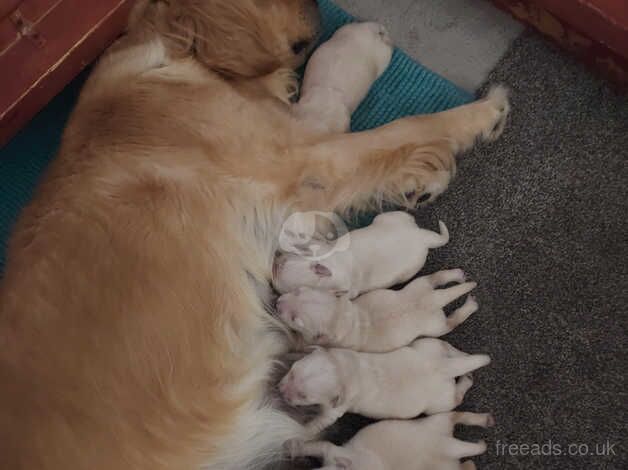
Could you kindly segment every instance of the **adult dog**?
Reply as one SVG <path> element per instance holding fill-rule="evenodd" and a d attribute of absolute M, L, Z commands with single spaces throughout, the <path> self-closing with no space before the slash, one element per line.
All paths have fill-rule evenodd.
<path fill-rule="evenodd" d="M 271 406 L 266 397 L 266 382 L 275 356 L 287 350 L 287 341 L 265 307 L 277 233 L 284 218 L 295 210 L 345 210 L 384 200 L 410 205 L 427 193 L 433 196 L 445 188 L 454 170 L 454 154 L 471 146 L 477 138 L 494 139 L 501 131 L 507 110 L 507 98 L 498 92 L 478 102 L 439 114 L 405 118 L 373 131 L 351 134 L 316 135 L 292 119 L 287 101 L 293 78 L 287 71 L 302 63 L 307 48 L 317 34 L 317 9 L 313 0 L 145 0 L 136 6 L 126 35 L 111 47 L 91 74 L 65 132 L 59 154 L 14 229 L 0 291 L 0 467 L 14 470 L 121 469 L 241 469 L 260 466 L 275 457 L 285 439 L 303 437 L 303 427 Z"/>

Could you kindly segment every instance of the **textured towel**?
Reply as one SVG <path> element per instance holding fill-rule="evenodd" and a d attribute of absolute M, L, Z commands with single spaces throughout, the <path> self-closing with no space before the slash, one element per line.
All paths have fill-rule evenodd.
<path fill-rule="evenodd" d="M 83 73 L 76 79 L 29 123 L 13 140 L 0 150 L 0 273 L 4 264 L 5 244 L 12 224 L 22 207 L 30 198 L 37 181 L 56 151 L 63 128 L 87 74 Z M 472 97 L 446 80 L 421 66 L 399 50 L 395 50 L 390 67 L 375 84 L 367 97 L 353 115 L 352 130 L 362 130 L 378 126 L 402 116 L 440 111 L 469 101 Z M 322 41 L 328 39 L 337 28 L 353 20 L 351 16 L 328 0 L 319 0 L 323 23 Z"/>

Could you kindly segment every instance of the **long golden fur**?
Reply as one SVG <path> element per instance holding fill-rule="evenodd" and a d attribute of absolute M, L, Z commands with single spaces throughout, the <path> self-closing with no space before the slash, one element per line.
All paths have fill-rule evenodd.
<path fill-rule="evenodd" d="M 135 7 L 127 34 L 109 49 L 91 75 L 64 135 L 60 152 L 13 232 L 0 295 L 0 467 L 13 470 L 233 469 L 257 468 L 277 457 L 284 439 L 303 436 L 303 427 L 271 406 L 265 391 L 274 356 L 287 350 L 287 340 L 263 306 L 280 222 L 292 211 L 302 209 L 338 210 L 359 209 L 384 199 L 406 204 L 411 195 L 446 186 L 454 170 L 454 154 L 471 146 L 477 137 L 496 138 L 507 112 L 507 99 L 498 91 L 478 102 L 443 113 L 402 119 L 376 130 L 356 134 L 314 135 L 291 118 L 287 97 L 294 82 L 290 70 L 302 63 L 305 52 L 293 53 L 292 46 L 316 36 L 317 20 L 314 0 L 144 0 Z"/>

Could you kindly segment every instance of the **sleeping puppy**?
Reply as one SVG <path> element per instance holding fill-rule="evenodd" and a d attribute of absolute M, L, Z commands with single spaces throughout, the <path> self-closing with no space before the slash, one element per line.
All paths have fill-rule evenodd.
<path fill-rule="evenodd" d="M 355 23 L 346 25 L 335 32 L 331 39 L 319 46 L 309 60 L 302 85 L 300 102 L 292 108 L 297 119 L 307 122 L 308 127 L 319 128 L 321 132 L 345 132 L 349 130 L 351 115 L 366 95 L 372 84 L 386 69 L 392 56 L 392 42 L 385 28 L 377 23 Z"/>
<path fill-rule="evenodd" d="M 444 246 L 450 238 L 444 222 L 439 222 L 440 233 L 419 228 L 411 215 L 405 212 L 397 211 L 377 215 L 370 226 L 352 231 L 337 240 L 335 244 L 347 246 L 345 250 L 331 251 L 329 256 L 319 260 L 290 253 L 281 254 L 276 258 L 273 269 L 273 284 L 278 292 L 283 293 L 295 290 L 299 287 L 304 286 L 348 293 L 349 298 L 355 298 L 361 293 L 398 284 L 407 280 L 424 266 L 429 249 Z"/>
<path fill-rule="evenodd" d="M 439 337 L 449 332 L 465 320 L 479 308 L 474 298 L 469 296 L 464 304 L 447 317 L 442 307 L 477 287 L 475 282 L 465 282 L 464 271 L 457 269 L 439 272 L 418 278 L 399 291 L 384 289 L 373 290 L 351 301 L 346 295 L 339 295 L 333 292 L 303 287 L 281 296 L 276 303 L 278 315 L 290 328 L 301 334 L 306 343 L 344 348 L 367 352 L 387 352 L 407 345 L 419 336 Z M 452 282 L 462 283 L 446 289 L 436 288 Z"/>
<path fill-rule="evenodd" d="M 468 373 L 489 363 L 490 357 L 484 354 L 469 355 L 438 339 L 427 338 L 417 340 L 409 346 L 387 353 L 362 353 L 344 349 L 317 349 L 306 357 L 294 363 L 287 375 L 279 382 L 279 391 L 287 403 L 294 406 L 320 405 L 322 414 L 308 423 L 309 430 L 316 433 L 329 426 L 348 411 L 377 419 L 395 418 L 404 419 L 415 417 L 422 413 L 432 414 L 451 410 L 460 404 L 473 382 Z M 463 376 L 456 382 L 455 377 Z"/>
<path fill-rule="evenodd" d="M 459 440 L 453 437 L 453 428 L 457 424 L 485 427 L 492 427 L 495 423 L 492 415 L 466 412 L 438 413 L 418 420 L 386 420 L 365 427 L 342 447 L 336 446 L 329 442 L 318 441 L 308 442 L 290 441 L 285 445 L 293 456 L 310 456 L 322 459 L 325 466 L 318 470 L 473 470 L 477 467 L 469 460 L 461 464 L 459 459 L 482 454 L 486 451 L 486 443 L 482 441 L 473 443 Z"/>

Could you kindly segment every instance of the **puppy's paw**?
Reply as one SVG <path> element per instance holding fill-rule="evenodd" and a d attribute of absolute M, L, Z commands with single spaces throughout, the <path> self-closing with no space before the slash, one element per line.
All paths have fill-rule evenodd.
<path fill-rule="evenodd" d="M 496 85 L 490 88 L 485 98 L 486 102 L 490 105 L 490 109 L 491 119 L 489 124 L 482 134 L 482 137 L 485 141 L 490 142 L 496 140 L 502 133 L 504 129 L 510 109 L 510 106 L 508 97 L 509 91 L 504 85 Z"/>
<path fill-rule="evenodd" d="M 479 305 L 475 296 L 473 295 L 468 295 L 463 307 L 464 305 L 469 312 L 474 313 L 479 309 Z"/>
<path fill-rule="evenodd" d="M 376 45 L 373 51 L 376 59 L 377 73 L 377 77 L 381 76 L 388 67 L 392 58 L 393 50 L 393 41 L 386 28 L 380 24 L 375 24 L 376 41 Z"/>
<path fill-rule="evenodd" d="M 291 439 L 284 442 L 283 447 L 284 453 L 292 459 L 303 456 L 303 451 L 304 441 L 300 439 Z"/>
<path fill-rule="evenodd" d="M 388 31 L 382 24 L 378 25 L 377 33 L 379 37 L 379 41 L 380 40 L 386 45 L 390 47 L 392 47 L 393 43 L 392 39 Z"/>
<path fill-rule="evenodd" d="M 459 268 L 455 270 L 454 277 L 454 282 L 459 283 L 463 283 L 467 281 L 467 276 L 463 269 Z"/>
<path fill-rule="evenodd" d="M 298 77 L 293 70 L 285 68 L 279 68 L 265 77 L 264 78 L 265 85 L 270 94 L 276 97 L 287 105 L 297 101 L 299 92 L 299 84 Z"/>

